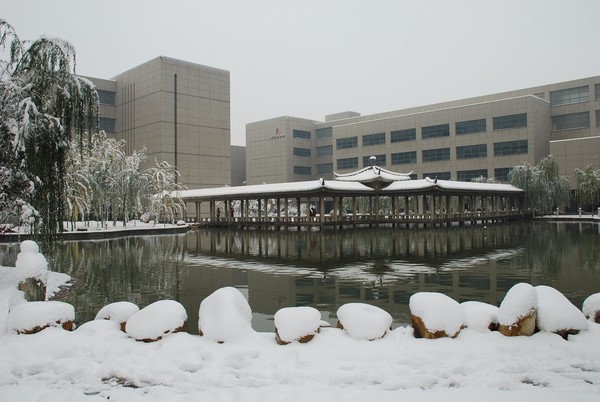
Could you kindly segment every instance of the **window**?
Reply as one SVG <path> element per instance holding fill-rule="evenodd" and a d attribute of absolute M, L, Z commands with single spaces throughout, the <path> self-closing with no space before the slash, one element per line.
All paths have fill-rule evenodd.
<path fill-rule="evenodd" d="M 350 137 L 340 138 L 336 140 L 337 149 L 342 149 L 353 148 L 358 147 L 358 140 L 356 136 L 354 137 Z"/>
<path fill-rule="evenodd" d="M 476 120 L 466 121 L 460 122 L 456 122 L 455 125 L 456 135 L 472 134 L 473 133 L 485 132 L 487 128 L 486 125 L 486 119 L 480 119 Z"/>
<path fill-rule="evenodd" d="M 494 143 L 494 156 L 499 156 L 521 154 L 528 154 L 528 140 L 517 140 L 515 141 L 510 141 L 504 142 Z"/>
<path fill-rule="evenodd" d="M 331 174 L 333 171 L 333 164 L 331 163 L 326 163 L 322 164 L 317 164 L 317 173 L 320 174 Z"/>
<path fill-rule="evenodd" d="M 595 100 L 600 100 L 600 84 L 595 84 Z"/>
<path fill-rule="evenodd" d="M 104 131 L 107 133 L 115 133 L 115 119 L 110 118 L 100 117 L 99 120 L 99 130 Z"/>
<path fill-rule="evenodd" d="M 461 146 L 456 146 L 456 159 L 469 159 L 474 158 L 487 157 L 487 144 L 477 144 L 479 145 Z"/>
<path fill-rule="evenodd" d="M 293 150 L 293 155 L 295 156 L 306 157 L 310 157 L 311 155 L 311 149 L 303 148 L 298 148 L 294 147 Z"/>
<path fill-rule="evenodd" d="M 580 87 L 556 91 L 552 91 L 550 94 L 551 100 L 551 106 L 557 106 L 576 103 L 589 102 L 588 86 Z"/>
<path fill-rule="evenodd" d="M 391 155 L 391 161 L 392 165 L 405 164 L 417 163 L 417 155 L 416 151 L 409 151 L 411 152 L 393 153 Z"/>
<path fill-rule="evenodd" d="M 294 174 L 305 175 L 311 175 L 311 167 L 301 166 L 294 166 Z"/>
<path fill-rule="evenodd" d="M 317 129 L 316 131 L 316 135 L 317 139 L 324 139 L 331 138 L 332 136 L 332 127 L 326 127 L 328 128 Z"/>
<path fill-rule="evenodd" d="M 351 158 L 337 159 L 337 168 L 338 170 L 349 169 L 354 169 L 358 168 L 358 160 L 359 159 L 356 157 Z"/>
<path fill-rule="evenodd" d="M 422 153 L 422 158 L 423 162 L 430 162 L 437 161 L 450 160 L 450 148 L 441 148 L 437 149 L 423 150 Z"/>
<path fill-rule="evenodd" d="M 380 154 L 382 155 L 373 155 L 376 159 L 375 164 L 378 166 L 386 166 L 387 159 L 385 154 Z M 371 166 L 370 165 L 370 160 L 371 156 L 364 156 L 363 159 L 363 167 Z"/>
<path fill-rule="evenodd" d="M 513 167 L 508 167 L 504 168 L 498 168 L 494 169 L 494 176 L 497 181 L 502 181 L 507 182 L 509 181 L 508 176 L 509 173 L 512 168 Z"/>
<path fill-rule="evenodd" d="M 486 178 L 488 177 L 488 173 L 487 169 L 482 169 L 478 170 L 473 170 L 457 171 L 457 180 L 460 181 L 470 181 L 475 178 L 483 177 Z"/>
<path fill-rule="evenodd" d="M 564 115 L 552 116 L 552 130 L 557 131 L 574 129 L 589 128 L 590 126 L 590 119 L 589 112 L 578 113 L 568 114 Z"/>
<path fill-rule="evenodd" d="M 527 127 L 527 113 L 519 114 L 505 116 L 493 117 L 493 129 L 495 130 L 512 129 L 516 128 Z"/>
<path fill-rule="evenodd" d="M 102 104 L 111 105 L 115 105 L 115 92 L 97 89 L 96 91 L 97 91 L 99 99 L 99 103 Z"/>
<path fill-rule="evenodd" d="M 411 141 L 416 140 L 416 129 L 414 128 L 409 128 L 411 129 L 406 129 L 394 131 L 391 132 L 391 142 L 393 143 L 398 142 Z"/>
<path fill-rule="evenodd" d="M 294 129 L 293 132 L 293 137 L 295 138 L 310 139 L 311 137 L 311 132 L 307 131 Z"/>
<path fill-rule="evenodd" d="M 317 152 L 317 157 L 321 157 L 330 156 L 333 154 L 333 147 L 332 145 L 329 145 L 325 146 L 321 146 L 316 148 Z"/>
<path fill-rule="evenodd" d="M 432 172 L 428 173 L 423 173 L 423 178 L 429 177 L 431 179 L 449 180 L 451 179 L 451 175 L 450 172 Z"/>
<path fill-rule="evenodd" d="M 441 125 L 429 126 L 421 128 L 422 135 L 422 139 L 434 138 L 439 137 L 449 136 L 449 124 L 443 124 Z"/>
<path fill-rule="evenodd" d="M 596 126 L 599 127 L 600 127 L 600 110 L 596 110 L 595 114 L 596 118 Z"/>
<path fill-rule="evenodd" d="M 374 134 L 362 135 L 362 145 L 365 146 L 377 145 L 386 143 L 385 133 L 378 133 Z"/>

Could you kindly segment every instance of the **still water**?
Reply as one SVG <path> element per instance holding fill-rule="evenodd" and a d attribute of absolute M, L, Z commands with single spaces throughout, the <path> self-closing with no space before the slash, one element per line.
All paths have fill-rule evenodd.
<path fill-rule="evenodd" d="M 253 312 L 253 327 L 259 331 L 274 331 L 272 316 L 280 308 L 291 306 L 313 306 L 322 312 L 323 319 L 335 324 L 337 307 L 349 302 L 364 302 L 382 307 L 394 317 L 394 326 L 410 323 L 408 303 L 411 294 L 422 291 L 442 292 L 459 301 L 476 300 L 498 305 L 510 287 L 519 282 L 550 285 L 560 290 L 579 308 L 587 296 L 600 291 L 600 225 L 596 223 L 559 223 L 537 222 L 429 229 L 370 229 L 315 232 L 311 231 L 200 230 L 178 235 L 144 236 L 106 240 L 65 242 L 59 245 L 51 268 L 71 275 L 75 279 L 74 287 L 60 299 L 75 305 L 79 324 L 92 319 L 101 307 L 115 301 L 128 300 L 142 307 L 162 298 L 179 300 L 187 310 L 191 330 L 197 331 L 198 307 L 204 298 L 220 287 L 235 286 L 247 297 Z M 0 265 L 14 266 L 18 246 L 0 245 Z"/>

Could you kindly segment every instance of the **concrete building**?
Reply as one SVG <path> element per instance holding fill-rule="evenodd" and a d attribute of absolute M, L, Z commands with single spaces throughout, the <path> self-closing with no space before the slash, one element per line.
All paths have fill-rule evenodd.
<path fill-rule="evenodd" d="M 189 188 L 219 187 L 231 183 L 230 114 L 230 76 L 228 71 L 161 56 L 122 73 L 109 80 L 89 77 L 96 86 L 100 99 L 100 128 L 106 131 L 108 135 L 127 141 L 127 153 L 146 147 L 148 157 L 147 166 L 159 161 L 166 161 L 176 166 L 181 175 L 181 182 Z"/>
<path fill-rule="evenodd" d="M 351 111 L 327 116 L 323 122 L 291 117 L 281 117 L 248 124 L 246 130 L 247 183 L 252 184 L 310 180 L 318 178 L 332 179 L 332 172 L 345 173 L 368 165 L 370 156 L 377 156 L 377 165 L 397 172 L 412 172 L 413 178 L 425 178 L 454 179 L 467 181 L 480 176 L 505 181 L 511 168 L 522 162 L 535 163 L 549 154 L 553 154 L 561 169 L 561 174 L 571 177 L 572 187 L 576 187 L 573 170 L 591 165 L 596 169 L 600 168 L 600 76 L 589 78 L 389 112 L 363 116 Z"/>

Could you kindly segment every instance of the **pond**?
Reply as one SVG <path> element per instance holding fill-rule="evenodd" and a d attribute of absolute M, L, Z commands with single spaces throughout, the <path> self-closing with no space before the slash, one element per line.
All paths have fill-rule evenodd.
<path fill-rule="evenodd" d="M 441 292 L 459 301 L 475 300 L 499 305 L 508 289 L 518 282 L 549 285 L 558 289 L 579 308 L 586 297 L 600 291 L 600 225 L 596 223 L 573 223 L 528 222 L 522 223 L 428 229 L 377 229 L 309 231 L 241 230 L 200 230 L 177 235 L 141 236 L 105 240 L 64 242 L 58 245 L 51 268 L 71 275 L 75 280 L 71 290 L 60 299 L 75 305 L 78 324 L 93 319 L 100 308 L 114 301 L 128 300 L 143 307 L 159 299 L 176 299 L 186 307 L 191 332 L 197 331 L 198 310 L 200 302 L 219 287 L 235 286 L 247 297 L 253 312 L 253 327 L 259 331 L 274 331 L 273 315 L 280 308 L 291 306 L 312 306 L 320 310 L 324 319 L 335 325 L 337 308 L 348 302 L 364 302 L 381 307 L 393 315 L 394 326 L 410 324 L 409 299 L 412 294 L 424 291 Z M 14 266 L 18 246 L 2 244 L 0 248 L 0 265 Z"/>

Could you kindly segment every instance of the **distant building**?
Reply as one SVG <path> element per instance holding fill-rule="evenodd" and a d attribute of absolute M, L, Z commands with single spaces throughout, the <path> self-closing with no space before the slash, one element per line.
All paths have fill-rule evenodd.
<path fill-rule="evenodd" d="M 176 166 L 181 175 L 181 182 L 189 188 L 218 187 L 231 184 L 230 129 L 230 75 L 228 71 L 161 56 L 119 74 L 110 80 L 88 77 L 96 86 L 100 99 L 100 128 L 106 131 L 109 136 L 127 140 L 127 153 L 146 147 L 148 157 L 147 166 L 153 165 L 157 161 L 167 161 Z"/>
<path fill-rule="evenodd" d="M 240 186 L 246 184 L 246 150 L 245 146 L 231 146 L 231 186 Z"/>
<path fill-rule="evenodd" d="M 332 179 L 333 172 L 344 173 L 368 166 L 370 157 L 375 155 L 377 165 L 397 172 L 412 172 L 412 178 L 434 178 L 467 181 L 480 176 L 505 181 L 511 168 L 522 162 L 534 163 L 552 153 L 561 168 L 561 174 L 571 176 L 571 187 L 575 187 L 573 170 L 591 165 L 596 169 L 600 168 L 600 76 L 588 78 L 466 99 L 364 116 L 354 112 L 347 112 L 326 116 L 324 122 L 285 116 L 247 124 L 246 131 L 247 183 L 252 184 L 310 180 L 318 178 Z"/>

